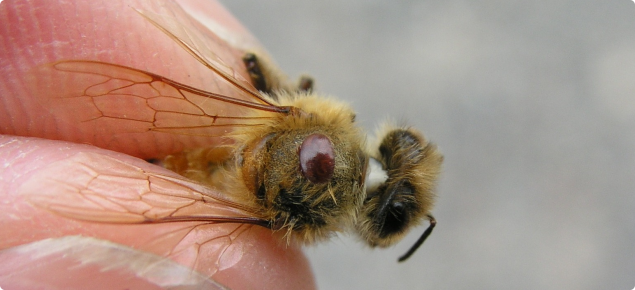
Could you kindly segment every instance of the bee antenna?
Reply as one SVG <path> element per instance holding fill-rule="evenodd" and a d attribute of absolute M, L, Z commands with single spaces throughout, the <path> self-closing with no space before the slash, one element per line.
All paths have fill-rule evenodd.
<path fill-rule="evenodd" d="M 402 262 L 408 259 L 423 243 L 431 233 L 433 229 L 436 225 L 436 219 L 431 215 L 426 215 L 428 216 L 430 225 L 429 226 L 415 243 L 405 254 L 400 257 L 399 256 L 398 262 Z"/>

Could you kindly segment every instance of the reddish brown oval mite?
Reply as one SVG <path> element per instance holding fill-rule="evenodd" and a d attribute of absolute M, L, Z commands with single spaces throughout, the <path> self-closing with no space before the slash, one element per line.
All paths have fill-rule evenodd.
<path fill-rule="evenodd" d="M 333 174 L 335 165 L 333 145 L 329 139 L 324 134 L 312 134 L 305 139 L 299 150 L 301 170 L 302 174 L 310 181 L 313 183 L 323 183 L 329 181 Z"/>

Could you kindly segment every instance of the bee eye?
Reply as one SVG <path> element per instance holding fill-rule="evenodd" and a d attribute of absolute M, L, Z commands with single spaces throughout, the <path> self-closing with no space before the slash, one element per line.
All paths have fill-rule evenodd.
<path fill-rule="evenodd" d="M 333 146 L 330 140 L 325 135 L 319 134 L 312 134 L 304 140 L 299 150 L 300 164 L 302 174 L 312 183 L 323 183 L 329 181 L 333 175 L 335 163 Z"/>
<path fill-rule="evenodd" d="M 410 223 L 412 213 L 415 209 L 416 205 L 409 198 L 415 194 L 415 190 L 411 183 L 407 181 L 400 181 L 394 185 L 384 189 L 385 191 L 382 197 L 384 199 L 383 206 L 379 208 L 375 215 L 377 219 L 377 223 L 381 226 L 378 233 L 380 237 L 387 238 L 403 232 L 407 228 Z"/>
<path fill-rule="evenodd" d="M 404 203 L 399 202 L 395 202 L 391 204 L 390 203 L 382 231 L 386 234 L 388 234 L 394 231 L 398 231 L 402 229 L 407 222 L 407 216 Z"/>

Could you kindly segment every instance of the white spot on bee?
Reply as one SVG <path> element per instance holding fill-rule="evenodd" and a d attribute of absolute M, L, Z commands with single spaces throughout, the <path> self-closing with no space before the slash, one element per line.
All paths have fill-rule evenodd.
<path fill-rule="evenodd" d="M 369 158 L 369 163 L 366 175 L 366 192 L 371 192 L 377 189 L 381 184 L 385 183 L 388 178 L 387 172 L 382 168 L 382 164 L 377 160 L 373 158 Z"/>

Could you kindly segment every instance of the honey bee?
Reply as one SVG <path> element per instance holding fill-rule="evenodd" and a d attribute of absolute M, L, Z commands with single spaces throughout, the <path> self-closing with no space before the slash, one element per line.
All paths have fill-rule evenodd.
<path fill-rule="evenodd" d="M 39 75 L 52 74 L 86 82 L 85 89 L 77 94 L 62 95 L 58 98 L 70 102 L 88 101 L 98 113 L 98 117 L 85 121 L 106 120 L 128 123 L 143 123 L 147 130 L 172 134 L 186 134 L 219 137 L 222 143 L 212 147 L 191 149 L 165 157 L 160 163 L 167 168 L 223 193 L 223 197 L 203 194 L 181 197 L 236 209 L 238 213 L 225 216 L 211 216 L 204 213 L 136 212 L 130 206 L 125 214 L 103 208 L 96 212 L 87 208 L 62 206 L 60 199 L 36 198 L 35 203 L 57 213 L 77 219 L 102 222 L 153 223 L 195 221 L 252 224 L 283 232 L 287 240 L 309 244 L 327 239 L 335 233 L 352 230 L 370 247 L 387 247 L 395 244 L 412 228 L 427 218 L 430 225 L 415 244 L 399 261 L 404 261 L 424 242 L 436 224 L 431 212 L 435 196 L 435 186 L 443 158 L 434 145 L 413 128 L 384 125 L 371 146 L 366 146 L 366 136 L 356 124 L 354 111 L 345 103 L 313 92 L 313 79 L 302 77 L 298 84 L 292 84 L 275 68 L 265 55 L 256 51 L 246 52 L 243 59 L 251 80 L 243 79 L 210 50 L 206 50 L 197 35 L 175 25 L 173 19 L 144 11 L 137 11 L 143 17 L 177 43 L 199 62 L 228 82 L 244 98 L 233 98 L 217 92 L 204 91 L 149 72 L 125 66 L 97 61 L 77 60 L 60 61 L 40 67 Z M 143 109 L 152 116 L 147 120 L 137 115 L 108 111 L 109 105 L 123 100 L 132 104 L 139 99 L 143 100 Z M 169 100 L 170 107 L 157 105 L 152 99 Z M 99 81 L 86 81 L 95 76 Z"/>

